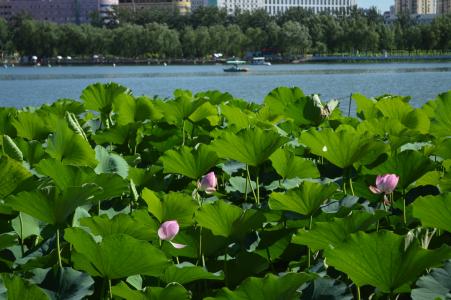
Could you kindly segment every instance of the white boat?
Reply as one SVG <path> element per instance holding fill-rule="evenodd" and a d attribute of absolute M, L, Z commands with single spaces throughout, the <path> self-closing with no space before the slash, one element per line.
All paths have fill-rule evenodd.
<path fill-rule="evenodd" d="M 253 57 L 251 63 L 253 65 L 262 65 L 271 66 L 271 63 L 266 61 L 264 57 Z"/>
<path fill-rule="evenodd" d="M 244 64 L 246 64 L 246 61 L 232 60 L 231 61 L 227 61 L 226 64 L 231 65 L 233 65 L 229 68 L 223 68 L 224 72 L 247 72 L 250 70 L 247 68 L 243 68 L 239 67 L 239 65 Z"/>

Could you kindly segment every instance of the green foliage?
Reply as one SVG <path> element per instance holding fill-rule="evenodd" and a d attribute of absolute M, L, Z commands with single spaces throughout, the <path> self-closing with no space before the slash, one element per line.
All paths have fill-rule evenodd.
<path fill-rule="evenodd" d="M 212 167 L 216 165 L 218 158 L 215 152 L 211 151 L 206 146 L 202 145 L 195 149 L 193 149 L 183 146 L 177 151 L 173 150 L 169 150 L 159 159 L 162 161 L 165 173 L 172 173 L 181 174 L 192 179 L 200 179 L 202 175 L 205 175 Z"/>
<path fill-rule="evenodd" d="M 64 99 L 50 105 L 20 110 L 0 108 L 0 131 L 2 135 L 0 158 L 0 265 L 3 279 L 0 283 L 0 298 L 23 299 L 79 299 L 83 298 L 156 299 L 350 299 L 360 291 L 362 299 L 396 297 L 420 299 L 449 298 L 449 293 L 450 225 L 451 166 L 447 92 L 420 108 L 412 108 L 407 97 L 387 96 L 371 99 L 354 93 L 359 118 L 343 117 L 336 102 L 323 104 L 317 95 L 307 96 L 298 88 L 279 88 L 271 91 L 262 104 L 254 104 L 217 91 L 193 93 L 177 89 L 172 99 L 135 98 L 126 88 L 115 84 L 93 84 L 83 92 L 82 102 Z M 142 27 L 134 25 L 120 27 L 111 39 L 125 48 L 114 51 L 125 53 L 135 47 L 154 47 L 152 51 L 176 37 L 176 30 L 153 23 Z M 220 42 L 225 44 L 238 43 L 244 36 L 237 25 L 214 25 L 217 35 L 202 25 L 184 30 L 193 44 L 192 55 L 207 53 L 212 49 L 199 49 L 198 43 L 209 46 L 208 40 L 226 35 L 232 39 Z M 264 33 L 275 40 L 289 42 L 282 28 L 290 20 L 292 29 L 309 17 L 308 11 L 289 11 L 280 26 L 261 15 L 252 22 L 270 22 L 264 32 L 247 28 L 245 34 L 259 34 L 252 39 L 264 45 Z M 390 173 L 400 176 L 398 184 L 392 195 L 374 195 L 369 188 L 377 176 Z M 323 34 L 334 44 L 329 29 L 344 21 L 319 15 L 324 25 L 309 33 L 313 48 L 320 49 Z M 197 181 L 213 169 L 217 178 L 217 190 L 213 195 L 197 191 Z M 348 23 L 365 48 L 375 41 L 368 24 Z M 103 29 L 88 33 L 90 26 L 64 29 L 74 36 L 100 33 Z M 169 220 L 178 222 L 161 241 L 162 224 Z M 151 35 L 157 45 L 137 44 L 139 34 Z M 33 32 L 34 21 L 22 21 Z M 55 46 L 50 45 L 40 51 L 53 52 Z M 195 12 L 204 22 L 210 16 Z M 132 37 L 126 34 L 129 29 L 137 30 Z M 228 44 L 230 52 L 242 50 Z M 165 37 L 156 36 L 160 29 L 165 32 Z M 176 247 L 166 240 L 186 246 Z M 20 29 L 18 33 L 34 38 Z M 240 24 L 247 24 L 241 16 Z"/>
<path fill-rule="evenodd" d="M 237 135 L 226 131 L 223 135 L 213 141 L 212 145 L 212 149 L 216 151 L 219 157 L 233 159 L 247 164 L 251 166 L 258 166 L 264 162 L 282 145 L 286 142 L 286 139 L 282 137 L 277 133 L 271 130 L 263 130 L 259 128 L 241 130 Z"/>
<path fill-rule="evenodd" d="M 357 286 L 370 285 L 375 286 L 383 292 L 405 292 L 410 290 L 408 284 L 413 281 L 428 268 L 438 265 L 444 260 L 451 257 L 451 249 L 447 246 L 443 246 L 442 248 L 434 250 L 426 250 L 422 248 L 416 243 L 406 246 L 405 238 L 388 231 L 383 231 L 375 233 L 369 234 L 361 232 L 350 235 L 349 239 L 333 248 L 326 249 L 325 254 L 327 263 L 337 269 L 347 273 Z"/>
<path fill-rule="evenodd" d="M 140 274 L 154 276 L 158 276 L 171 264 L 163 253 L 155 247 L 144 241 L 137 240 L 125 234 L 117 234 L 104 237 L 99 244 L 86 232 L 79 228 L 67 228 L 65 231 L 65 239 L 72 244 L 76 251 L 72 254 L 72 258 L 75 268 L 87 272 L 93 276 L 99 276 L 110 279 L 118 279 L 133 275 Z"/>
<path fill-rule="evenodd" d="M 441 229 L 451 232 L 451 219 L 449 218 L 451 211 L 451 193 L 447 193 L 436 196 L 430 196 L 420 197 L 412 204 L 413 208 L 413 216 L 421 220 L 423 226 Z"/>

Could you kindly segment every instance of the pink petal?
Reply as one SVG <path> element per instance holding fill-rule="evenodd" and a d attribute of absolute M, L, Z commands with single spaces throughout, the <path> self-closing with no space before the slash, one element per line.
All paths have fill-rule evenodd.
<path fill-rule="evenodd" d="M 175 243 L 171 241 L 169 241 L 172 245 L 173 247 L 177 249 L 181 249 L 185 247 L 186 247 L 186 245 Z"/>
<path fill-rule="evenodd" d="M 374 193 L 375 194 L 381 194 L 382 192 L 381 190 L 376 187 L 373 186 L 369 186 L 370 191 Z"/>
<path fill-rule="evenodd" d="M 179 230 L 179 226 L 178 222 L 174 220 L 163 222 L 158 230 L 158 235 L 161 240 L 171 240 L 178 234 Z"/>

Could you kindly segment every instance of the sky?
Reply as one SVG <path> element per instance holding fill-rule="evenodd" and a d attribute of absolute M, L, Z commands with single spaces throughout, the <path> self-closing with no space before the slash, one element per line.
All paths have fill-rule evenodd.
<path fill-rule="evenodd" d="M 383 12 L 386 11 L 388 11 L 390 6 L 393 5 L 394 5 L 395 0 L 357 0 L 357 3 L 359 7 L 367 8 L 373 6 L 375 6 Z"/>

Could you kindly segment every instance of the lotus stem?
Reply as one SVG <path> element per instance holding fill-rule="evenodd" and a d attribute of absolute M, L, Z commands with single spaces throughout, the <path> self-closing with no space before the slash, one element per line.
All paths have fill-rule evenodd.
<path fill-rule="evenodd" d="M 109 299 L 113 299 L 112 288 L 112 286 L 111 279 L 108 279 L 108 283 L 109 295 Z"/>
<path fill-rule="evenodd" d="M 260 195 L 259 180 L 259 175 L 257 170 L 256 182 L 257 194 L 257 204 L 260 204 Z"/>
<path fill-rule="evenodd" d="M 62 263 L 61 255 L 60 238 L 60 233 L 58 228 L 56 231 L 56 238 L 57 248 L 58 262 L 59 266 L 61 269 L 63 268 Z"/>
<path fill-rule="evenodd" d="M 357 292 L 357 300 L 360 300 L 361 299 L 361 295 L 360 288 L 357 284 L 356 286 Z"/>
<path fill-rule="evenodd" d="M 247 202 L 248 194 L 247 196 L 248 192 L 248 183 L 247 174 L 246 176 L 245 185 L 245 189 L 244 202 Z"/>
<path fill-rule="evenodd" d="M 343 191 L 345 195 L 347 195 L 346 184 L 346 183 L 343 179 Z"/>
<path fill-rule="evenodd" d="M 355 196 L 354 190 L 353 187 L 352 179 L 353 178 L 349 177 L 349 184 L 351 191 L 352 195 Z"/>
<path fill-rule="evenodd" d="M 247 179 L 249 181 L 249 185 L 250 185 L 252 193 L 254 197 L 254 199 L 258 205 L 258 203 L 257 196 L 253 187 L 251 183 L 250 173 L 249 171 L 249 167 L 246 163 Z"/>
<path fill-rule="evenodd" d="M 186 145 L 185 144 L 185 120 L 183 120 L 182 123 L 182 146 Z"/>
<path fill-rule="evenodd" d="M 200 228 L 199 231 L 199 252 L 198 261 L 202 260 L 202 264 L 204 268 L 206 267 L 205 262 L 205 258 L 202 252 L 202 227 L 198 227 Z"/>
<path fill-rule="evenodd" d="M 404 225 L 407 225 L 406 208 L 406 203 L 405 190 L 404 188 L 402 192 L 403 202 L 403 215 Z M 393 202 L 393 199 L 392 200 Z"/>
<path fill-rule="evenodd" d="M 25 251 L 24 251 L 23 234 L 23 222 L 21 214 L 21 212 L 19 212 L 19 216 L 20 230 L 20 238 L 21 252 L 22 258 L 24 255 Z"/>
<path fill-rule="evenodd" d="M 311 251 L 310 247 L 306 247 L 308 248 L 308 258 L 307 263 L 309 269 L 311 265 Z M 309 225 L 309 231 L 311 230 L 312 226 L 313 219 L 313 215 L 310 216 Z"/>
<path fill-rule="evenodd" d="M 227 255 L 227 246 L 226 244 L 224 259 L 224 282 L 226 287 L 228 286 L 227 275 L 227 258 L 228 260 Z"/>

